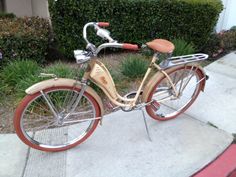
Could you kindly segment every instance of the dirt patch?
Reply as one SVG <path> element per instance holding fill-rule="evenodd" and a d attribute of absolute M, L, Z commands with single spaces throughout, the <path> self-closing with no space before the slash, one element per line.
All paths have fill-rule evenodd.
<path fill-rule="evenodd" d="M 12 133 L 16 130 L 14 130 L 13 122 L 13 118 L 15 107 L 12 99 L 10 98 L 7 100 L 5 99 L 1 101 L 0 106 L 0 133 Z"/>

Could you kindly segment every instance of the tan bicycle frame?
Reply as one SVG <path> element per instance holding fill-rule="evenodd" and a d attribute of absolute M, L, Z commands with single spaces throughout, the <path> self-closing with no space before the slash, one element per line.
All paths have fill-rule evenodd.
<path fill-rule="evenodd" d="M 155 63 L 158 59 L 157 54 L 155 54 L 152 59 L 151 63 L 140 85 L 134 98 L 131 98 L 131 99 L 120 96 L 116 89 L 114 82 L 109 72 L 103 63 L 102 63 L 96 59 L 90 61 L 88 65 L 89 65 L 88 68 L 83 77 L 85 80 L 89 79 L 102 89 L 103 91 L 110 100 L 113 103 L 118 106 L 124 107 L 128 107 L 132 108 L 132 107 L 136 106 L 137 101 L 144 85 L 153 68 L 156 68 L 164 74 L 169 81 L 175 93 L 176 98 L 178 96 L 178 92 L 176 90 L 172 80 L 171 79 L 165 71 L 161 69 L 161 67 Z"/>

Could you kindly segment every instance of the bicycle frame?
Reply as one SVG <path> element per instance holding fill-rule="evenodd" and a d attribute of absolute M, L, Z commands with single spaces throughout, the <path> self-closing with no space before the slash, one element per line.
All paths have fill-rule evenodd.
<path fill-rule="evenodd" d="M 137 101 L 142 91 L 142 89 L 150 74 L 153 68 L 158 69 L 167 79 L 173 91 L 173 98 L 178 98 L 181 93 L 177 91 L 174 84 L 172 80 L 169 76 L 165 71 L 165 69 L 173 67 L 179 65 L 184 65 L 191 62 L 200 61 L 209 57 L 204 54 L 198 54 L 182 56 L 169 58 L 165 60 L 159 65 L 155 64 L 158 59 L 158 53 L 155 53 L 140 85 L 138 89 L 134 98 L 128 98 L 120 96 L 116 89 L 115 85 L 110 73 L 104 65 L 95 58 L 90 59 L 90 54 L 83 51 L 77 50 L 79 51 L 74 51 L 76 60 L 80 64 L 88 61 L 88 67 L 83 77 L 82 82 L 87 83 L 87 80 L 90 80 L 100 87 L 113 104 L 119 107 L 128 107 L 132 109 L 137 105 Z M 121 44 L 116 41 L 110 37 L 110 32 L 104 29 L 102 29 L 99 27 L 109 26 L 109 23 L 100 22 L 98 23 L 90 22 L 85 25 L 83 29 L 83 37 L 87 44 L 87 48 L 92 53 L 91 57 L 97 57 L 97 54 L 103 49 L 109 47 L 120 48 L 134 50 L 138 50 L 138 46 L 130 44 Z M 87 36 L 87 27 L 92 26 L 97 31 L 97 35 L 109 41 L 109 43 L 105 43 L 97 47 L 88 41 Z"/>
<path fill-rule="evenodd" d="M 174 91 L 174 96 L 178 98 L 178 93 L 171 78 L 168 75 L 160 66 L 155 63 L 158 59 L 158 55 L 156 52 L 153 57 L 149 66 L 146 72 L 138 89 L 134 98 L 127 98 L 120 96 L 116 89 L 115 85 L 109 71 L 107 69 L 101 62 L 96 59 L 94 60 L 89 61 L 87 70 L 86 71 L 84 75 L 82 80 L 86 81 L 90 80 L 100 87 L 112 103 L 120 107 L 128 107 L 133 108 L 137 105 L 137 101 L 141 93 L 145 83 L 150 75 L 152 70 L 155 68 L 162 72 L 165 75 Z"/>
<path fill-rule="evenodd" d="M 196 54 L 176 57 L 168 58 L 159 64 L 155 64 L 158 59 L 159 53 L 155 53 L 138 89 L 135 93 L 134 98 L 123 97 L 117 92 L 115 84 L 112 78 L 110 73 L 107 69 L 104 64 L 97 60 L 96 58 L 98 54 L 102 49 L 110 47 L 127 49 L 132 50 L 138 50 L 138 46 L 136 45 L 124 43 L 123 44 L 119 43 L 110 37 L 110 32 L 99 27 L 109 26 L 109 23 L 100 22 L 96 23 L 94 22 L 90 22 L 85 25 L 83 29 L 83 37 L 87 44 L 87 48 L 89 52 L 80 50 L 75 50 L 74 55 L 78 64 L 88 62 L 88 66 L 85 72 L 81 82 L 82 84 L 81 91 L 75 105 L 79 103 L 81 97 L 86 89 L 87 81 L 90 80 L 103 90 L 105 94 L 113 104 L 119 107 L 127 107 L 131 110 L 136 107 L 139 97 L 140 96 L 145 83 L 149 77 L 151 73 L 154 68 L 163 74 L 167 79 L 173 92 L 171 96 L 174 99 L 179 97 L 181 93 L 181 90 L 177 91 L 173 81 L 172 80 L 165 70 L 166 69 L 171 68 L 178 65 L 185 65 L 192 62 L 199 61 L 206 59 L 208 56 L 204 54 Z M 108 43 L 104 43 L 97 47 L 93 44 L 88 41 L 87 36 L 87 27 L 94 27 L 95 31 L 97 31 L 97 35 L 109 41 Z M 145 106 L 153 102 L 147 103 L 142 100 L 143 106 Z M 171 56 L 171 53 L 168 54 Z M 182 88 L 182 82 L 181 85 Z"/>

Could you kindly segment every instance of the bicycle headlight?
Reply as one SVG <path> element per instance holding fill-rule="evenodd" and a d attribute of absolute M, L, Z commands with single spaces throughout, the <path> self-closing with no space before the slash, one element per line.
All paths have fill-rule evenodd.
<path fill-rule="evenodd" d="M 76 58 L 76 62 L 79 64 L 86 62 L 91 58 L 88 54 L 88 52 L 81 50 L 74 50 L 74 57 Z"/>

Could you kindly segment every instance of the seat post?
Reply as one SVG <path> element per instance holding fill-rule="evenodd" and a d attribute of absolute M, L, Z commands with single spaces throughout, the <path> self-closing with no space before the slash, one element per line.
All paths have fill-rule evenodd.
<path fill-rule="evenodd" d="M 171 62 L 172 53 L 167 53 L 167 55 L 166 59 L 163 60 L 160 65 L 161 68 L 165 68 L 169 66 L 170 60 Z"/>

